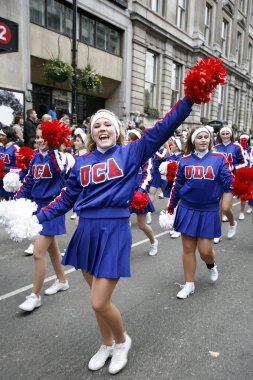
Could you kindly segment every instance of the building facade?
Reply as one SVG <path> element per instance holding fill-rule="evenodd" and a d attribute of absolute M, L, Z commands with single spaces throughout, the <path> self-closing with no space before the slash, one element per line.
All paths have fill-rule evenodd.
<path fill-rule="evenodd" d="M 188 125 L 202 122 L 207 123 L 214 120 L 218 120 L 233 127 L 237 131 L 253 132 L 253 121 L 252 117 L 253 105 L 253 76 L 252 57 L 253 35 L 253 0 L 243 0 L 225 1 L 219 0 L 138 0 L 129 2 L 129 6 L 133 28 L 132 78 L 131 97 L 131 104 L 132 110 L 139 109 L 142 113 L 157 114 L 161 116 L 170 109 L 183 94 L 182 81 L 188 71 L 195 63 L 197 59 L 212 56 L 223 59 L 228 75 L 226 86 L 218 88 L 210 104 L 198 106 L 194 105 L 194 111 L 187 121 Z"/>
<path fill-rule="evenodd" d="M 102 75 L 103 89 L 95 92 L 78 89 L 77 100 L 77 113 L 79 122 L 100 108 L 105 107 L 112 110 L 123 120 L 127 120 L 137 110 L 151 122 L 166 113 L 184 93 L 182 83 L 187 71 L 195 64 L 197 59 L 213 56 L 223 59 L 228 74 L 227 85 L 217 89 L 210 104 L 200 106 L 196 105 L 185 126 L 218 120 L 233 127 L 237 131 L 253 132 L 253 69 L 252 65 L 253 49 L 253 0 L 77 0 L 77 68 L 82 71 L 89 63 L 95 71 Z M 59 83 L 51 82 L 46 79 L 43 70 L 43 65 L 53 58 L 58 58 L 67 63 L 72 64 L 72 12 L 73 0 L 2 0 L 0 5 L 1 17 L 16 22 L 19 27 L 19 48 L 17 52 L 1 54 L 0 101 L 0 118 L 3 111 L 5 91 L 12 91 L 23 96 L 24 109 L 34 107 L 40 116 L 48 110 L 50 104 L 54 103 L 60 113 L 71 111 L 71 86 L 70 82 Z"/>

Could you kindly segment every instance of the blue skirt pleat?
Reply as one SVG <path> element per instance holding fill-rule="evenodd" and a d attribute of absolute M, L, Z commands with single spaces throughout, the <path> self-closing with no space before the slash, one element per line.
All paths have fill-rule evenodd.
<path fill-rule="evenodd" d="M 77 229 L 71 239 L 62 261 L 62 265 L 70 265 L 78 269 L 83 269 L 98 278 L 112 278 L 131 277 L 130 266 L 130 256 L 132 240 L 131 232 L 128 218 L 110 219 L 91 219 L 80 217 Z"/>
<path fill-rule="evenodd" d="M 183 206 L 179 205 L 177 210 L 175 219 L 174 224 L 174 228 L 176 231 L 192 237 L 204 238 L 208 238 L 210 239 L 221 236 L 221 224 L 220 219 L 219 210 L 210 211 L 198 210 L 189 209 Z"/>
<path fill-rule="evenodd" d="M 40 231 L 40 235 L 49 236 L 61 235 L 66 234 L 65 218 L 65 214 L 61 216 L 57 217 L 52 220 L 43 222 L 42 224 L 43 228 L 41 232 Z M 36 202 L 38 206 L 37 213 L 44 207 L 47 206 L 48 203 L 40 203 Z"/>

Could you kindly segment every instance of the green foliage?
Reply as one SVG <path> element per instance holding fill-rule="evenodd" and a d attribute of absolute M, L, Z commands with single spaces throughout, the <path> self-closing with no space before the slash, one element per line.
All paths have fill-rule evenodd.
<path fill-rule="evenodd" d="M 159 113 L 158 109 L 155 108 L 150 106 L 145 106 L 144 109 L 144 113 L 151 118 L 158 119 L 159 117 Z"/>
<path fill-rule="evenodd" d="M 83 89 L 95 91 L 101 91 L 102 89 L 102 76 L 94 71 L 91 66 L 91 65 L 88 64 L 85 68 L 85 69 L 80 72 L 77 76 L 77 86 Z"/>
<path fill-rule="evenodd" d="M 73 70 L 74 70 L 72 66 L 62 61 L 57 58 L 53 58 L 43 65 L 44 70 L 44 74 L 47 79 L 47 80 L 51 80 L 57 82 L 64 82 L 69 79 L 71 80 L 73 75 Z"/>
<path fill-rule="evenodd" d="M 200 120 L 201 124 L 204 125 L 208 125 L 209 121 L 209 119 L 205 117 L 201 117 Z"/>

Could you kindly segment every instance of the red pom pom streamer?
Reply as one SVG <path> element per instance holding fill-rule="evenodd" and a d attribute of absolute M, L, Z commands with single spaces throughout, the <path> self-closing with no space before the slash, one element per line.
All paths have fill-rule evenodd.
<path fill-rule="evenodd" d="M 246 168 L 241 168 L 235 171 L 235 179 L 232 185 L 233 191 L 233 195 L 242 200 L 247 201 L 253 199 L 253 167 L 249 168 L 250 167 L 244 167 Z"/>
<path fill-rule="evenodd" d="M 139 211 L 144 209 L 148 204 L 148 196 L 147 194 L 136 191 L 135 193 L 134 191 L 134 196 L 132 201 L 130 205 L 130 208 L 134 208 Z"/>
<path fill-rule="evenodd" d="M 70 129 L 67 125 L 60 122 L 56 119 L 51 122 L 50 121 L 46 121 L 41 124 L 42 134 L 43 139 L 47 142 L 49 147 L 54 148 L 59 148 L 63 143 L 66 147 L 70 145 L 71 134 L 71 130 Z"/>
<path fill-rule="evenodd" d="M 27 170 L 29 167 L 30 162 L 34 155 L 34 150 L 28 147 L 21 147 L 16 153 L 16 160 L 15 164 L 18 168 Z"/>
<path fill-rule="evenodd" d="M 222 66 L 223 62 L 221 59 L 217 59 L 213 57 L 202 59 L 203 60 L 198 61 L 191 71 L 188 71 L 187 75 L 183 83 L 185 87 L 185 94 L 189 100 L 193 102 L 198 104 L 203 103 L 209 103 L 211 96 L 215 91 L 216 88 L 219 84 L 223 86 L 226 82 L 226 68 Z"/>
<path fill-rule="evenodd" d="M 178 169 L 178 164 L 174 161 L 170 162 L 169 162 L 167 166 L 167 173 L 166 177 L 168 181 L 173 182 L 174 182 L 175 177 Z"/>
<path fill-rule="evenodd" d="M 2 160 L 0 160 L 0 180 L 2 180 L 7 173 L 5 170 L 6 168 Z"/>

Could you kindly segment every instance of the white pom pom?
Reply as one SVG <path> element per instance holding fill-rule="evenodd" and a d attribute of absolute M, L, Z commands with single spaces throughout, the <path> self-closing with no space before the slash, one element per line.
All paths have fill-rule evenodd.
<path fill-rule="evenodd" d="M 165 161 L 161 163 L 159 167 L 159 170 L 160 174 L 165 175 L 167 174 L 167 169 L 168 163 L 169 162 Z"/>
<path fill-rule="evenodd" d="M 14 172 L 10 172 L 6 174 L 3 179 L 3 187 L 5 191 L 15 193 L 20 187 L 22 183 L 20 181 L 19 174 Z"/>
<path fill-rule="evenodd" d="M 5 225 L 6 223 L 6 219 L 7 209 L 9 202 L 8 202 L 4 200 L 2 201 L 0 201 L 0 224 Z"/>
<path fill-rule="evenodd" d="M 37 209 L 38 205 L 34 202 L 22 198 L 20 199 L 7 202 L 6 201 L 5 210 L 3 206 L 5 213 L 3 218 L 6 229 L 11 238 L 16 241 L 20 241 L 24 239 L 32 239 L 39 234 L 42 229 L 42 225 L 37 223 L 35 218 L 33 218 L 33 214 Z M 0 207 L 0 217 L 2 212 Z M 0 204 L 4 202 L 0 202 Z"/>
<path fill-rule="evenodd" d="M 160 227 L 166 230 L 172 229 L 174 223 L 175 215 L 175 214 L 170 215 L 172 214 L 165 213 L 167 214 L 161 214 L 159 217 L 159 221 Z"/>

